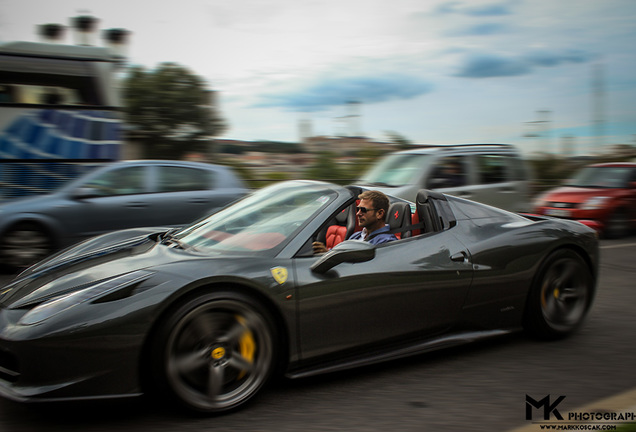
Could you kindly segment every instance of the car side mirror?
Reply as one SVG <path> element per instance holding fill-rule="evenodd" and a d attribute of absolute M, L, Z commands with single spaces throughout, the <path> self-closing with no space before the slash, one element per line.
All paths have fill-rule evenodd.
<path fill-rule="evenodd" d="M 354 240 L 355 241 L 345 241 L 339 244 L 323 255 L 309 268 L 314 272 L 324 274 L 334 267 L 344 262 L 351 263 L 356 263 L 370 261 L 375 257 L 375 246 L 366 242 Z"/>

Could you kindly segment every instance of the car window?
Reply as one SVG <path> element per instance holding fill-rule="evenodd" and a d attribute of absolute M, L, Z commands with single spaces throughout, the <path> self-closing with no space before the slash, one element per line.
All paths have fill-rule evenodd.
<path fill-rule="evenodd" d="M 631 169 L 628 167 L 609 167 L 593 166 L 584 168 L 575 175 L 575 177 L 567 182 L 567 186 L 582 187 L 617 188 L 623 188 L 627 186 L 631 173 Z"/>
<path fill-rule="evenodd" d="M 465 156 L 448 156 L 440 159 L 428 181 L 425 187 L 432 189 L 458 187 L 465 186 L 468 182 L 468 173 Z"/>
<path fill-rule="evenodd" d="M 213 178 L 214 172 L 195 168 L 171 166 L 160 166 L 158 176 L 158 192 L 165 192 L 187 191 L 202 190 L 206 190 L 211 188 L 213 183 Z"/>
<path fill-rule="evenodd" d="M 510 165 L 509 170 L 511 180 L 516 181 L 522 181 L 527 179 L 528 175 L 526 171 L 526 167 L 525 167 L 523 162 L 520 158 L 514 157 L 509 157 L 508 161 Z"/>
<path fill-rule="evenodd" d="M 425 154 L 421 155 L 415 154 L 402 154 L 398 153 L 387 156 L 383 159 L 368 172 L 364 175 L 360 181 L 363 184 L 369 184 L 379 186 L 390 186 L 395 187 L 413 183 L 426 164 L 431 159 L 431 155 Z"/>
<path fill-rule="evenodd" d="M 504 182 L 508 181 L 506 177 L 508 156 L 500 155 L 477 155 L 478 180 L 478 184 L 487 184 Z"/>
<path fill-rule="evenodd" d="M 98 196 L 109 196 L 133 194 L 145 193 L 145 167 L 139 166 L 137 167 L 127 167 L 108 171 L 89 181 L 83 187 L 92 189 L 94 194 Z"/>

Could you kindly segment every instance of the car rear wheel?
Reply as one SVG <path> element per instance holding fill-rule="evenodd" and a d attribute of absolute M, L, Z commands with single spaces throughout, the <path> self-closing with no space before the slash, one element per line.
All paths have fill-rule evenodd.
<path fill-rule="evenodd" d="M 225 293 L 210 293 L 196 297 L 177 308 L 162 325 L 157 335 L 155 375 L 161 381 L 163 389 L 189 409 L 206 413 L 215 413 L 227 411 L 240 407 L 254 397 L 268 380 L 274 367 L 276 345 L 271 318 L 264 308 L 251 298 L 238 293 L 229 292 Z"/>
<path fill-rule="evenodd" d="M 23 268 L 31 265 L 37 262 L 51 254 L 53 250 L 53 243 L 51 237 L 42 227 L 35 223 L 31 222 L 20 222 L 7 230 L 2 236 L 0 248 L 0 254 L 3 263 L 13 268 Z"/>
<path fill-rule="evenodd" d="M 559 250 L 550 255 L 545 261 L 529 294 L 525 311 L 524 324 L 525 328 L 531 335 L 544 339 L 555 339 L 564 337 L 575 331 L 582 323 L 591 303 L 593 292 L 594 280 L 585 262 L 576 252 L 569 250 Z"/>

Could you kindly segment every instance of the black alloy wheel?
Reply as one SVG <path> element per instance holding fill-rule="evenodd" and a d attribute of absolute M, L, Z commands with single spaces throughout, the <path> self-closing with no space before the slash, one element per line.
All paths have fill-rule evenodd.
<path fill-rule="evenodd" d="M 556 339 L 567 336 L 576 330 L 582 323 L 589 308 L 594 292 L 594 280 L 584 260 L 575 251 L 563 249 L 554 252 L 546 259 L 530 291 L 525 311 L 524 324 L 525 328 L 531 335 L 544 339 Z"/>
<path fill-rule="evenodd" d="M 263 307 L 249 297 L 233 292 L 204 294 L 191 300 L 180 307 L 164 322 L 157 336 L 159 376 L 168 392 L 186 407 L 199 412 L 216 413 L 227 411 L 240 407 L 254 397 L 268 380 L 274 368 L 276 343 L 271 319 Z"/>

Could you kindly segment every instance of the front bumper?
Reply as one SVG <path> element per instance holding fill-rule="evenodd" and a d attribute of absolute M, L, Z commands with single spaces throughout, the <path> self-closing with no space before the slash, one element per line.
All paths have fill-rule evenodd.
<path fill-rule="evenodd" d="M 82 335 L 70 333 L 31 340 L 24 339 L 20 340 L 7 338 L 7 327 L 3 328 L 0 339 L 0 395 L 12 400 L 23 402 L 83 399 L 130 396 L 141 394 L 138 367 L 142 343 L 141 338 L 122 334 L 111 336 L 101 335 L 97 332 L 89 331 Z"/>
<path fill-rule="evenodd" d="M 122 301 L 77 305 L 68 312 L 34 325 L 22 325 L 18 323 L 25 310 L 2 308 L 0 312 L 0 395 L 16 401 L 46 401 L 103 398 L 140 395 L 141 390 L 142 355 L 155 310 L 147 301 L 140 303 Z M 137 298 L 143 300 L 144 295 Z"/>

